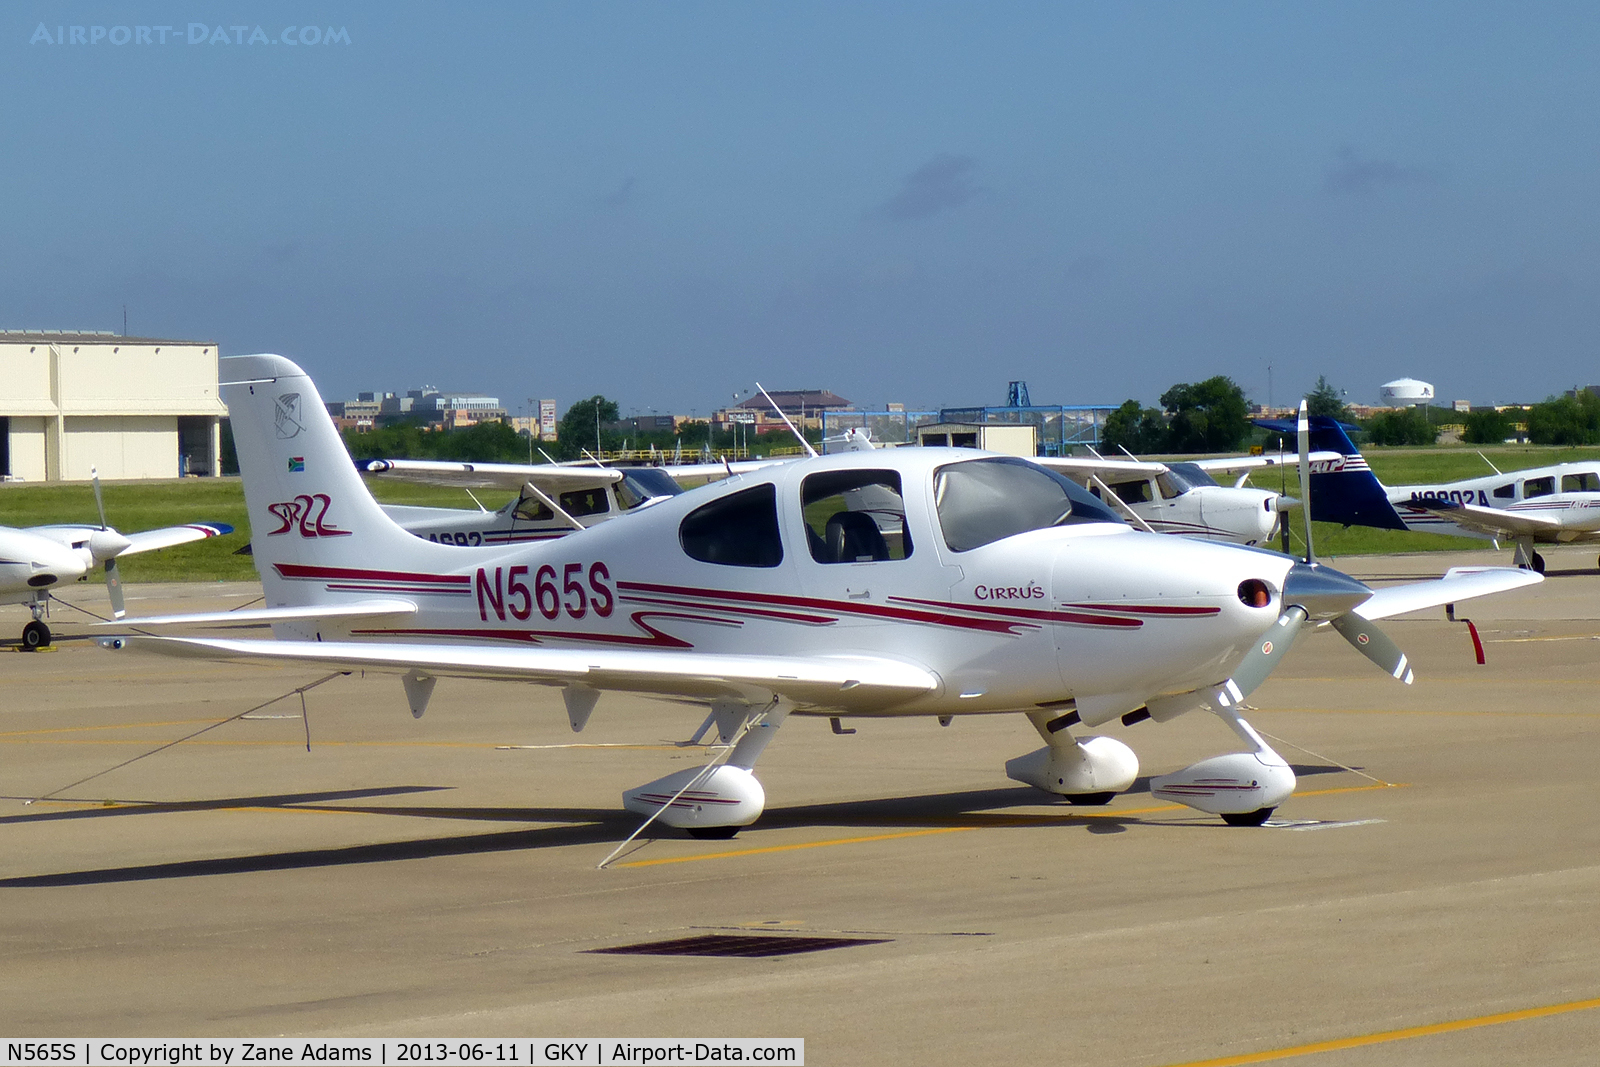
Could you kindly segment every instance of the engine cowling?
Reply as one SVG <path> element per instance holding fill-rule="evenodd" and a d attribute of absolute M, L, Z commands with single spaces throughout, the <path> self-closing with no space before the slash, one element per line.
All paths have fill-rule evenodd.
<path fill-rule="evenodd" d="M 764 810 L 764 789 L 751 771 L 742 767 L 723 765 L 714 769 L 690 789 L 683 788 L 703 772 L 701 767 L 687 768 L 626 792 L 623 796 L 624 807 L 629 811 L 646 815 L 661 811 L 658 821 L 672 827 L 697 828 L 744 826 L 753 823 Z"/>
<path fill-rule="evenodd" d="M 1176 772 L 1151 779 L 1151 793 L 1156 799 L 1180 803 L 1211 814 L 1242 814 L 1278 806 L 1294 792 L 1297 778 L 1285 762 L 1257 753 L 1232 753 L 1206 759 Z"/>
<path fill-rule="evenodd" d="M 1005 766 L 1008 777 L 1052 793 L 1064 795 L 1120 792 L 1130 787 L 1138 775 L 1139 766 L 1137 756 L 1127 745 L 1113 738 L 1102 736 L 1087 736 L 1070 745 L 1050 745 L 1008 761 Z"/>

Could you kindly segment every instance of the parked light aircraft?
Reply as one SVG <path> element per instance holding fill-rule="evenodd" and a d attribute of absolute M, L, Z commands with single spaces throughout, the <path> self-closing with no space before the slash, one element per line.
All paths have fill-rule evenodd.
<path fill-rule="evenodd" d="M 399 460 L 369 460 L 364 469 L 375 477 L 428 484 L 519 491 L 519 497 L 493 512 L 384 505 L 385 512 L 410 531 L 429 540 L 470 546 L 554 538 L 596 524 L 678 491 L 673 483 L 714 479 L 756 470 L 784 460 L 611 469 L 550 464 L 536 465 Z M 1241 456 L 1170 462 L 1074 457 L 1037 457 L 1031 461 L 1071 478 L 1142 529 L 1247 545 L 1269 543 L 1283 513 L 1299 503 L 1275 492 L 1242 487 L 1249 471 L 1278 462 L 1274 456 Z M 872 451 L 872 441 L 856 429 L 844 440 L 848 451 Z M 1234 486 L 1218 485 L 1213 474 L 1240 474 Z M 1336 459 L 1338 452 L 1312 454 L 1313 462 Z"/>
<path fill-rule="evenodd" d="M 1310 419 L 1309 436 L 1315 447 L 1333 452 L 1335 459 L 1310 463 L 1311 513 L 1315 520 L 1393 529 L 1420 530 L 1515 542 L 1517 564 L 1544 573 L 1545 561 L 1533 545 L 1600 542 L 1600 461 L 1592 460 L 1555 464 L 1438 484 L 1383 486 L 1336 419 L 1321 417 Z M 1288 423 L 1258 422 L 1261 426 L 1282 432 L 1295 432 Z"/>
<path fill-rule="evenodd" d="M 1340 572 L 1272 552 L 1135 531 L 1072 481 L 1025 460 L 964 449 L 911 448 L 807 458 L 724 479 L 553 541 L 479 548 L 426 543 L 396 525 L 369 496 L 305 372 L 279 355 L 220 360 L 222 395 L 230 411 L 267 608 L 137 620 L 140 627 L 217 622 L 272 622 L 276 639 L 114 637 L 102 642 L 182 656 L 281 662 L 400 674 L 412 714 L 423 715 L 439 677 L 475 677 L 560 687 L 572 728 L 583 728 L 604 691 L 636 692 L 708 705 L 724 746 L 718 759 L 626 791 L 624 806 L 703 836 L 729 836 L 760 816 L 766 796 L 752 768 L 787 716 L 1026 715 L 1046 744 L 1006 764 L 1009 776 L 1080 803 L 1103 803 L 1135 782 L 1139 760 L 1124 742 L 1105 736 L 1075 736 L 1074 729 L 1213 711 L 1248 747 L 1153 779 L 1152 793 L 1243 824 L 1258 824 L 1295 789 L 1293 770 L 1240 715 L 1240 703 L 1264 680 L 1304 625 L 1328 623 L 1384 671 L 1409 683 L 1409 662 L 1372 620 L 1541 580 L 1509 567 L 1453 571 L 1442 579 L 1374 591 Z M 855 505 L 865 496 L 896 501 L 899 531 L 892 535 Z M 308 415 L 295 423 L 273 417 L 285 405 Z"/>
<path fill-rule="evenodd" d="M 196 523 L 123 535 L 107 525 L 97 475 L 92 483 L 101 521 L 99 526 L 64 524 L 24 528 L 0 527 L 0 604 L 28 604 L 34 619 L 24 626 L 21 639 L 23 648 L 32 650 L 49 645 L 53 635 L 43 620 L 53 591 L 63 583 L 80 579 L 97 565 L 104 565 L 107 589 L 116 619 L 126 614 L 117 560 L 121 557 L 233 532 L 230 525 L 218 523 Z"/>

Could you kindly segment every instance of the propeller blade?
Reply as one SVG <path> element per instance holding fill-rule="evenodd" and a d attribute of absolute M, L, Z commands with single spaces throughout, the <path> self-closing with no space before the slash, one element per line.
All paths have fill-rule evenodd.
<path fill-rule="evenodd" d="M 1352 613 L 1333 618 L 1330 623 L 1355 649 L 1387 673 L 1406 684 L 1412 684 L 1414 675 L 1407 657 L 1394 641 L 1373 623 Z"/>
<path fill-rule="evenodd" d="M 1307 564 L 1314 563 L 1310 498 L 1309 441 L 1309 421 L 1306 401 L 1302 399 L 1298 414 L 1297 428 L 1298 450 L 1298 470 L 1302 492 L 1306 499 L 1306 505 L 1303 509 L 1305 526 L 1306 558 Z"/>
<path fill-rule="evenodd" d="M 1237 700 L 1243 700 L 1265 680 L 1291 646 L 1307 616 L 1304 608 L 1293 604 L 1282 613 L 1276 623 L 1258 642 L 1246 656 L 1224 687 Z"/>
<path fill-rule="evenodd" d="M 102 530 L 109 529 L 106 519 L 106 515 L 103 503 L 102 494 L 97 468 L 91 466 L 91 480 L 101 527 Z"/>
<path fill-rule="evenodd" d="M 105 562 L 105 576 L 107 589 L 112 607 L 114 619 L 122 619 L 126 614 L 124 597 L 117 560 L 113 557 Z"/>

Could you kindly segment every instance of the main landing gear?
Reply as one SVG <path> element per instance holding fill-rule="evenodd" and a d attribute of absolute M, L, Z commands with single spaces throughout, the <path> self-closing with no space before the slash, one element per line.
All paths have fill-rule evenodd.
<path fill-rule="evenodd" d="M 722 701 L 711 706 L 721 743 L 733 746 L 724 763 L 684 769 L 626 792 L 623 799 L 626 810 L 653 817 L 663 824 L 684 829 L 690 836 L 703 839 L 729 839 L 756 820 L 764 810 L 765 792 L 751 769 L 790 711 L 787 705 L 777 701 L 764 707 Z"/>
<path fill-rule="evenodd" d="M 1546 570 L 1546 562 L 1543 556 L 1533 548 L 1533 541 L 1528 538 L 1519 538 L 1516 543 L 1516 549 L 1514 562 L 1517 567 L 1524 569 L 1531 569 L 1542 575 Z"/>

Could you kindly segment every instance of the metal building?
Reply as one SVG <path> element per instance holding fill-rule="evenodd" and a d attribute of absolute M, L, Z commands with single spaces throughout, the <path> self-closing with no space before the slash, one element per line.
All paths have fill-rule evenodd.
<path fill-rule="evenodd" d="M 105 479 L 166 478 L 220 474 L 220 422 L 227 414 L 218 394 L 217 348 L 215 342 L 129 337 L 104 331 L 0 331 L 0 474 L 9 480 L 50 481 L 89 479 L 92 467 Z"/>

